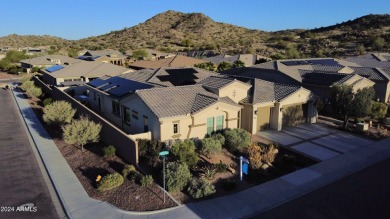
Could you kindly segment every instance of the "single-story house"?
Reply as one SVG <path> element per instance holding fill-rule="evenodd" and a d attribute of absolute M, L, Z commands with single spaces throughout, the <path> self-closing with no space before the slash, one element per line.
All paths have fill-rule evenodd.
<path fill-rule="evenodd" d="M 179 68 L 190 67 L 194 67 L 195 64 L 198 64 L 206 62 L 205 60 L 188 57 L 179 55 L 175 55 L 174 57 L 171 57 L 154 61 L 149 61 L 145 60 L 137 61 L 133 63 L 129 64 L 129 68 L 136 70 L 147 69 L 168 68 Z"/>
<path fill-rule="evenodd" d="M 172 69 L 146 70 L 113 77 L 102 77 L 86 84 L 89 94 L 89 103 L 92 108 L 106 118 L 130 134 L 137 134 L 151 131 L 153 139 L 164 141 L 172 139 L 203 138 L 208 134 L 228 128 L 237 128 L 241 127 L 252 133 L 269 128 L 277 130 L 281 130 L 283 126 L 289 126 L 307 122 L 314 123 L 316 114 L 313 104 L 313 93 L 299 86 L 284 85 L 251 78 L 236 78 L 223 76 L 212 72 L 192 73 L 195 68 L 177 69 Z M 168 76 L 158 77 L 170 71 L 177 77 Z M 182 78 L 178 77 L 181 71 L 186 76 Z M 195 80 L 187 80 L 198 74 Z"/>
<path fill-rule="evenodd" d="M 95 51 L 86 50 L 88 51 L 83 51 L 79 57 L 77 58 L 86 61 L 96 61 L 100 62 L 109 63 L 116 65 L 122 66 L 125 64 L 125 60 L 127 57 L 120 52 L 116 50 L 108 49 L 105 50 Z"/>
<path fill-rule="evenodd" d="M 81 60 L 72 58 L 67 56 L 59 55 L 43 55 L 45 56 L 34 57 L 36 58 L 31 58 L 23 60 L 20 61 L 21 67 L 27 70 L 28 72 L 31 68 L 35 67 L 42 68 L 47 68 L 56 65 L 71 65 L 76 63 L 81 62 Z"/>
<path fill-rule="evenodd" d="M 82 84 L 90 81 L 97 78 L 107 75 L 114 76 L 123 74 L 131 72 L 132 70 L 123 67 L 101 62 L 94 62 L 80 61 L 71 65 L 64 65 L 58 64 L 42 70 L 40 71 L 43 73 L 42 78 L 45 83 L 50 85 L 57 86 L 66 86 Z"/>
<path fill-rule="evenodd" d="M 215 56 L 204 58 L 205 61 L 213 63 L 217 65 L 218 65 L 223 62 L 231 63 L 232 64 L 237 61 L 240 61 L 244 63 L 244 66 L 248 67 L 257 64 L 258 60 L 263 59 L 267 59 L 264 57 L 259 55 L 253 54 L 243 54 L 233 55 L 221 54 Z"/>

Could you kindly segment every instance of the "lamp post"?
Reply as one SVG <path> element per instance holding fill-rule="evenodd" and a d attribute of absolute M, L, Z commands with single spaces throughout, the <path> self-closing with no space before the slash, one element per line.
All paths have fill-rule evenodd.
<path fill-rule="evenodd" d="M 162 156 L 163 160 L 163 184 L 164 192 L 163 196 L 164 204 L 165 202 L 165 159 L 166 157 L 169 153 L 169 151 L 161 151 L 160 153 L 159 151 L 159 156 Z"/>

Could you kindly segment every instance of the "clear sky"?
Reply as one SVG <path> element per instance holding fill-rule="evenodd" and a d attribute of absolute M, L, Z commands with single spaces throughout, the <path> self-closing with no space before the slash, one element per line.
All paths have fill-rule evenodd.
<path fill-rule="evenodd" d="M 136 25 L 159 13 L 169 10 L 185 12 L 202 12 L 216 21 L 242 26 L 252 29 L 271 31 L 299 28 L 305 29 L 326 26 L 357 18 L 369 14 L 390 14 L 390 0 L 267 0 L 184 0 L 87 0 L 2 0 L 0 24 L 0 36 L 11 34 L 17 34 L 48 35 L 57 36 L 67 39 L 75 39 L 104 34 L 114 30 L 118 30 Z"/>

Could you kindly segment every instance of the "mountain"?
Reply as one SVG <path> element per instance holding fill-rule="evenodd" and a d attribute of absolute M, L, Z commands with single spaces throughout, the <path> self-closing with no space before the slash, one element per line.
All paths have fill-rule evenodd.
<path fill-rule="evenodd" d="M 145 22 L 130 28 L 112 32 L 101 36 L 91 37 L 80 40 L 80 43 L 87 46 L 96 45 L 103 47 L 111 47 L 129 49 L 143 48 L 180 49 L 191 47 L 216 50 L 220 46 L 226 49 L 235 49 L 240 50 L 250 45 L 254 45 L 260 47 L 268 37 L 269 33 L 263 31 L 251 30 L 245 28 L 213 21 L 212 19 L 200 13 L 193 13 L 187 14 L 174 11 L 167 11 L 167 12 L 159 14 L 150 19 Z"/>
<path fill-rule="evenodd" d="M 18 45 L 18 46 L 57 45 L 74 49 L 89 49 L 96 50 L 108 48 L 117 49 L 124 51 L 129 49 L 150 48 L 166 51 L 197 50 L 208 49 L 223 53 L 256 53 L 266 56 L 272 56 L 276 58 L 289 58 L 310 56 L 314 57 L 329 56 L 340 56 L 356 54 L 360 52 L 376 50 L 389 51 L 390 47 L 390 15 L 369 15 L 335 25 L 308 30 L 298 29 L 269 32 L 254 30 L 214 21 L 209 17 L 200 13 L 184 13 L 173 11 L 168 11 L 157 15 L 144 22 L 132 27 L 110 32 L 103 35 L 90 37 L 74 41 L 68 41 L 60 38 L 48 36 L 25 36 L 11 35 L 0 38 L 0 46 L 7 45 L 7 46 Z"/>

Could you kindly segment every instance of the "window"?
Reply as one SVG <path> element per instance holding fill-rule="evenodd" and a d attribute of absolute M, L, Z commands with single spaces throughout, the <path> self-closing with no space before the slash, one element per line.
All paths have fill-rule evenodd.
<path fill-rule="evenodd" d="M 126 107 L 123 107 L 123 113 L 124 111 L 123 118 L 125 123 L 130 124 L 131 118 L 130 120 L 131 115 L 130 117 L 131 113 L 130 115 L 130 109 Z"/>
<path fill-rule="evenodd" d="M 173 126 L 173 132 L 174 134 L 178 134 L 179 132 L 179 124 L 178 123 L 174 123 Z"/>
<path fill-rule="evenodd" d="M 118 102 L 114 101 L 112 101 L 112 113 L 115 115 L 120 116 L 120 107 Z"/>
<path fill-rule="evenodd" d="M 148 117 L 147 116 L 143 116 L 144 124 L 144 132 L 148 132 L 149 131 L 148 126 Z"/>
<path fill-rule="evenodd" d="M 132 114 L 133 112 L 132 117 L 138 120 L 138 112 L 134 110 L 132 110 Z"/>
<path fill-rule="evenodd" d="M 207 134 L 210 135 L 211 135 L 214 130 L 214 117 L 210 117 L 212 118 L 208 118 L 207 121 Z"/>
<path fill-rule="evenodd" d="M 223 124 L 224 116 L 217 116 L 216 119 L 216 131 L 222 131 L 223 129 Z"/>

